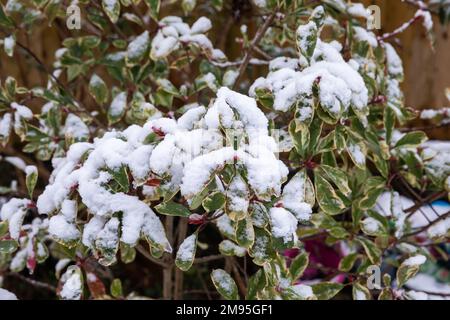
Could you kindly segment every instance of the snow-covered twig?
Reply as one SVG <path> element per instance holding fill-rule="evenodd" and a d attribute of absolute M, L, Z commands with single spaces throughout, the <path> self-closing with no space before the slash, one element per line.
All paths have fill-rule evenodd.
<path fill-rule="evenodd" d="M 384 41 L 388 39 L 396 36 L 402 33 L 418 20 L 422 19 L 422 16 L 420 15 L 415 15 L 414 17 L 409 20 L 393 31 L 388 33 L 383 34 L 383 35 L 378 37 L 379 42 L 380 41 Z"/>

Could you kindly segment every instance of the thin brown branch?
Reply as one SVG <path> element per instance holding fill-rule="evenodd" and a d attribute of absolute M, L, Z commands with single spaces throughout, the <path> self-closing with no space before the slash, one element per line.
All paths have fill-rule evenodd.
<path fill-rule="evenodd" d="M 267 30 L 274 20 L 276 16 L 278 10 L 276 8 L 267 18 L 257 31 L 254 37 L 246 51 L 244 56 L 243 61 L 239 69 L 239 73 L 235 83 L 232 89 L 236 89 L 244 74 L 251 58 L 252 53 L 255 48 L 259 43 L 265 34 Z"/>
<path fill-rule="evenodd" d="M 12 272 L 5 275 L 9 276 L 14 277 L 23 281 L 37 288 L 44 289 L 56 294 L 56 287 L 53 286 L 49 284 L 39 281 L 26 277 L 18 273 L 16 273 Z"/>
<path fill-rule="evenodd" d="M 378 37 L 378 40 L 382 42 L 389 39 L 394 37 L 402 33 L 417 21 L 421 20 L 422 18 L 423 17 L 419 15 L 415 15 L 415 16 L 393 31 L 388 33 L 386 33 Z"/>
<path fill-rule="evenodd" d="M 175 272 L 174 297 L 175 301 L 183 298 L 183 285 L 184 275 L 183 271 L 176 267 Z M 187 233 L 188 222 L 187 219 L 180 219 L 178 227 L 177 238 L 178 249 L 186 237 Z"/>
<path fill-rule="evenodd" d="M 149 253 L 147 249 L 144 249 L 146 248 L 139 244 L 135 247 L 140 254 L 148 260 L 164 268 L 168 267 L 167 266 L 167 264 L 160 260 L 155 258 Z"/>
<path fill-rule="evenodd" d="M 450 122 L 446 123 L 442 123 L 437 125 L 432 125 L 416 127 L 406 128 L 400 128 L 400 131 L 403 132 L 423 131 L 427 131 L 439 129 L 443 128 L 450 127 Z"/>
<path fill-rule="evenodd" d="M 432 194 L 425 198 L 420 202 L 410 207 L 405 210 L 406 213 L 409 213 L 408 217 L 413 214 L 422 206 L 427 203 L 430 203 L 443 197 L 447 195 L 447 193 L 446 191 L 442 191 L 437 193 Z"/>
<path fill-rule="evenodd" d="M 194 260 L 194 264 L 204 263 L 207 262 L 223 259 L 227 258 L 226 257 L 222 255 L 210 255 L 212 256 L 208 256 L 197 258 Z"/>
<path fill-rule="evenodd" d="M 48 76 L 52 78 L 55 83 L 63 90 L 67 93 L 73 102 L 76 103 L 77 108 L 81 109 L 84 113 L 89 113 L 88 109 L 83 105 L 81 101 L 77 101 L 77 100 L 71 93 L 67 86 L 65 85 L 56 77 L 53 74 L 47 67 L 40 59 L 37 55 L 26 46 L 19 42 L 16 42 L 16 45 L 24 50 L 27 54 L 31 56 L 35 61 L 45 72 Z M 93 120 L 99 127 L 103 128 L 106 128 L 99 120 L 94 117 L 93 116 Z"/>
<path fill-rule="evenodd" d="M 434 225 L 435 225 L 441 221 L 445 220 L 446 218 L 450 217 L 450 211 L 442 215 L 438 218 L 432 221 L 432 222 L 425 226 L 415 231 L 410 233 L 403 236 L 402 239 L 405 239 L 419 234 L 426 231 L 431 227 Z"/>
<path fill-rule="evenodd" d="M 446 293 L 438 292 L 423 290 L 419 289 L 421 290 L 417 290 L 417 291 L 425 293 L 428 295 L 432 295 L 444 297 L 450 297 L 450 293 Z M 411 288 L 410 288 L 408 289 L 415 290 Z"/>

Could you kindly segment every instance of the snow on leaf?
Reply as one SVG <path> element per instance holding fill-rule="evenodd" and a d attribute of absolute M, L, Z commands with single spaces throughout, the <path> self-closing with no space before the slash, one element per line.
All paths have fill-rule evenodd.
<path fill-rule="evenodd" d="M 223 240 L 219 245 L 219 251 L 223 254 L 229 256 L 234 256 L 241 257 L 245 256 L 246 252 L 247 252 L 246 248 L 240 246 L 229 240 Z"/>
<path fill-rule="evenodd" d="M 177 253 L 175 262 L 178 268 L 184 271 L 189 270 L 192 265 L 195 258 L 196 249 L 197 245 L 197 234 L 195 233 L 185 239 L 180 246 Z"/>
<path fill-rule="evenodd" d="M 134 40 L 130 42 L 127 48 L 127 55 L 126 59 L 128 64 L 133 64 L 139 62 L 139 61 L 145 54 L 150 44 L 150 39 L 148 31 L 144 31 L 141 35 L 137 36 Z"/>
<path fill-rule="evenodd" d="M 401 287 L 410 279 L 414 277 L 418 272 L 420 268 L 420 266 L 426 262 L 426 257 L 422 255 L 417 255 L 409 258 L 404 261 L 403 262 L 400 266 L 397 271 L 397 276 L 398 286 Z"/>
<path fill-rule="evenodd" d="M 112 23 L 116 23 L 119 17 L 120 13 L 120 1 L 118 0 L 102 0 L 102 5 L 104 10 L 111 21 Z"/>
<path fill-rule="evenodd" d="M 213 283 L 218 291 L 225 299 L 230 300 L 235 300 L 239 299 L 237 286 L 232 277 L 225 271 L 221 269 L 216 269 L 212 271 L 211 276 Z"/>
<path fill-rule="evenodd" d="M 1 288 L 0 289 L 0 300 L 18 300 L 15 294 L 5 289 Z"/>
<path fill-rule="evenodd" d="M 230 183 L 227 190 L 226 195 L 226 211 L 230 218 L 234 221 L 238 221 L 242 219 L 247 213 L 249 204 L 249 196 L 250 198 L 249 190 L 247 184 L 238 172 L 233 178 Z"/>
<path fill-rule="evenodd" d="M 82 273 L 79 267 L 75 266 L 70 266 L 67 270 L 62 276 L 61 279 L 62 287 L 59 293 L 61 299 L 66 300 L 80 300 L 82 296 L 83 290 L 83 278 Z"/>
<path fill-rule="evenodd" d="M 108 98 L 108 90 L 106 85 L 104 81 L 98 75 L 94 73 L 91 78 L 89 84 L 89 91 L 90 93 L 99 104 L 103 104 L 107 102 Z"/>
<path fill-rule="evenodd" d="M 311 218 L 312 208 L 315 202 L 314 189 L 312 183 L 306 173 L 306 170 L 301 170 L 284 186 L 281 201 L 283 207 L 287 209 L 293 213 L 299 221 L 307 221 Z"/>
<path fill-rule="evenodd" d="M 22 225 L 24 219 L 28 209 L 28 207 L 33 201 L 26 199 L 13 198 L 10 200 L 1 207 L 0 214 L 0 218 L 4 221 L 8 221 L 10 236 L 14 239 L 19 239 L 20 232 Z"/>
<path fill-rule="evenodd" d="M 296 233 L 298 221 L 290 212 L 283 208 L 272 208 L 270 211 L 270 218 L 273 236 L 282 240 L 283 244 L 292 244 L 296 243 L 298 239 Z"/>

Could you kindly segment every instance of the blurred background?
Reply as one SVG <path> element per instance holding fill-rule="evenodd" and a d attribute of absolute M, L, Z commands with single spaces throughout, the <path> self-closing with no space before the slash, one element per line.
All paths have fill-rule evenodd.
<path fill-rule="evenodd" d="M 439 22 L 439 4 L 450 0 L 431 0 L 437 14 L 433 14 L 435 37 L 435 45 L 432 49 L 421 23 L 414 24 L 398 37 L 395 45 L 404 62 L 405 76 L 403 87 L 405 93 L 407 106 L 416 109 L 423 109 L 449 107 L 450 103 L 445 96 L 445 89 L 450 86 L 450 43 L 449 39 L 450 23 L 444 25 Z M 258 11 L 252 5 L 250 0 L 224 0 L 224 8 L 219 16 L 212 19 L 224 22 L 214 26 L 217 34 L 227 33 L 227 37 L 216 37 L 216 46 L 224 51 L 230 59 L 240 57 L 240 47 L 233 39 L 240 36 L 239 27 L 244 23 L 248 25 L 250 35 L 254 32 L 257 26 L 252 25 L 250 21 Z M 44 23 L 21 40 L 50 68 L 54 60 L 54 53 L 59 47 L 62 40 L 72 35 L 64 31 L 63 21 L 57 19 L 54 23 L 61 24 L 61 28 L 52 28 Z M 0 77 L 2 81 L 9 75 L 15 77 L 21 85 L 28 86 L 40 85 L 45 86 L 47 79 L 46 73 L 39 70 L 29 56 L 15 53 L 14 58 L 9 58 L 1 49 L 0 56 Z M 392 31 L 414 16 L 417 7 L 406 0 L 361 0 L 366 5 L 377 4 L 381 9 L 381 33 Z M 428 130 L 430 137 L 434 139 L 450 139 L 450 131 L 447 127 Z M 169 1 L 163 1 L 161 16 L 173 14 L 182 14 L 181 9 L 177 8 L 177 4 L 171 5 L 164 5 Z M 412 126 L 421 126 L 420 121 L 416 121 Z M 1 0 L 2 4 L 7 1 Z"/>

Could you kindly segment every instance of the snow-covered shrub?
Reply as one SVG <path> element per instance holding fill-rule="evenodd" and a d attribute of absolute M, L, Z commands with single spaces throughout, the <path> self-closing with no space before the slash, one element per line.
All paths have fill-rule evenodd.
<path fill-rule="evenodd" d="M 1 169 L 0 273 L 54 267 L 57 280 L 56 293 L 62 299 L 103 298 L 134 298 L 132 286 L 125 295 L 121 285 L 129 280 L 110 278 L 99 272 L 119 263 L 134 264 L 137 253 L 164 269 L 162 298 L 182 298 L 183 280 L 179 273 L 196 268 L 202 278 L 202 262 L 211 264 L 210 282 L 226 299 L 331 299 L 349 286 L 354 299 L 407 299 L 424 296 L 408 289 L 407 283 L 427 260 L 436 261 L 435 249 L 449 238 L 450 212 L 441 213 L 419 226 L 413 220 L 422 206 L 446 196 L 450 191 L 450 153 L 426 146 L 426 133 L 399 128 L 417 115 L 405 106 L 400 85 L 403 79 L 402 61 L 390 39 L 406 28 L 408 24 L 389 34 L 377 34 L 366 29 L 368 14 L 363 5 L 346 1 L 253 1 L 253 11 L 258 12 L 257 30 L 252 37 L 245 24 L 240 25 L 242 57 L 232 60 L 214 45 L 223 36 L 212 15 L 230 14 L 227 2 L 214 0 L 196 6 L 194 1 L 179 1 L 170 5 L 174 12 L 184 11 L 184 17 L 161 14 L 161 1 L 109 1 L 73 2 L 83 8 L 82 31 L 71 31 L 56 52 L 52 70 L 20 42 L 23 27 L 65 19 L 65 1 L 32 1 L 25 3 L 10 0 L 0 7 L 1 42 L 8 56 L 28 55 L 49 78 L 44 87 L 25 88 L 10 76 L 3 82 L 0 92 L 0 140 L 3 146 Z M 423 2 L 409 24 L 421 20 L 428 33 L 432 31 L 431 17 Z M 447 124 L 448 109 L 421 112 L 422 119 L 442 118 Z M 384 281 L 374 286 L 367 281 L 373 266 L 380 268 Z M 402 205 L 400 193 L 415 199 L 408 208 Z M 255 66 L 266 71 L 258 78 L 247 72 Z"/>

